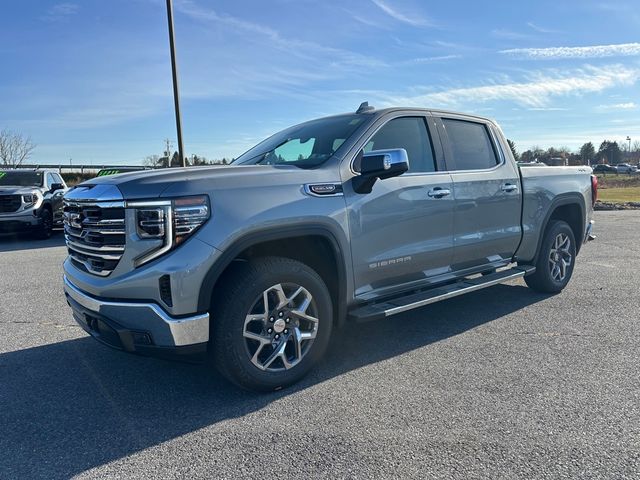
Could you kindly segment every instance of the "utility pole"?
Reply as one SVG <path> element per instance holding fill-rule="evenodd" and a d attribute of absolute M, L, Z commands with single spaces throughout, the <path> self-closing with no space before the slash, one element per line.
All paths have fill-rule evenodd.
<path fill-rule="evenodd" d="M 164 155 L 167 159 L 167 167 L 171 167 L 171 162 L 173 155 L 172 156 L 173 150 L 173 146 L 171 141 L 168 137 L 164 140 L 165 144 Z"/>
<path fill-rule="evenodd" d="M 172 0 L 166 0 L 167 14 L 169 34 L 170 51 L 172 70 L 173 88 L 176 123 L 178 146 L 178 154 L 182 167 L 186 166 L 185 162 L 182 135 L 181 119 L 179 98 L 177 65 L 176 60 L 175 44 Z"/>

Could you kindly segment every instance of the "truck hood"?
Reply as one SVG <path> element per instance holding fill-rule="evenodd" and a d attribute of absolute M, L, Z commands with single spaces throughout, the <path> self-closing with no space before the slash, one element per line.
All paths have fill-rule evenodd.
<path fill-rule="evenodd" d="M 186 195 L 192 195 L 213 190 L 218 186 L 228 188 L 237 185 L 244 187 L 279 184 L 304 183 L 316 181 L 326 175 L 326 171 L 318 170 L 305 170 L 292 166 L 256 165 L 215 166 L 160 169 L 126 173 L 92 179 L 82 183 L 81 186 L 103 186 L 95 190 L 102 190 L 109 186 L 116 186 L 125 200 L 151 199 L 163 196 Z"/>
<path fill-rule="evenodd" d="M 43 187 L 31 186 L 27 187 L 21 186 L 0 186 L 0 195 L 20 195 L 22 194 L 26 195 L 32 193 L 33 191 L 37 191 L 43 193 Z"/>

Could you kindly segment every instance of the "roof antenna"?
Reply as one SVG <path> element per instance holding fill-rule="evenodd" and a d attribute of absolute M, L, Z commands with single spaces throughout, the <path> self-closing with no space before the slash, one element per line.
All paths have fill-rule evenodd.
<path fill-rule="evenodd" d="M 372 106 L 369 106 L 368 100 L 364 102 L 362 102 L 356 112 L 356 114 L 359 114 L 372 112 L 376 109 Z"/>

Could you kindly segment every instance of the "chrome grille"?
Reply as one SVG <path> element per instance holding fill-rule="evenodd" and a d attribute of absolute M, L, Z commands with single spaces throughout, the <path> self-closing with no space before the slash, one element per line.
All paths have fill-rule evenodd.
<path fill-rule="evenodd" d="M 21 200 L 21 195 L 0 195 L 0 213 L 11 213 L 15 212 L 20 208 L 22 203 Z"/>
<path fill-rule="evenodd" d="M 69 255 L 76 266 L 95 275 L 107 276 L 115 269 L 124 252 L 126 240 L 125 219 L 125 211 L 123 202 L 75 202 L 64 199 L 64 223 L 65 237 Z"/>

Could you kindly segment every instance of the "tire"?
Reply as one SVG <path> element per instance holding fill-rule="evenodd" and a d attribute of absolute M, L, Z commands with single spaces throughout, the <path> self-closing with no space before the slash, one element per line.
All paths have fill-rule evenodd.
<path fill-rule="evenodd" d="M 316 365 L 325 352 L 330 339 L 333 321 L 333 309 L 330 294 L 323 280 L 313 269 L 302 263 L 291 259 L 279 257 L 265 257 L 241 264 L 225 279 L 223 289 L 214 295 L 211 312 L 211 329 L 210 354 L 216 368 L 233 383 L 243 388 L 258 391 L 271 391 L 281 389 L 298 381 Z"/>
<path fill-rule="evenodd" d="M 564 289 L 570 280 L 574 269 L 576 254 L 576 241 L 571 227 L 564 221 L 556 220 L 548 225 L 538 255 L 535 273 L 524 278 L 527 285 L 535 291 L 546 293 L 559 293 Z"/>
<path fill-rule="evenodd" d="M 43 208 L 40 214 L 41 220 L 41 224 L 37 228 L 35 234 L 35 238 L 43 240 L 49 239 L 51 237 L 53 228 L 53 218 L 51 210 L 47 208 Z"/>

